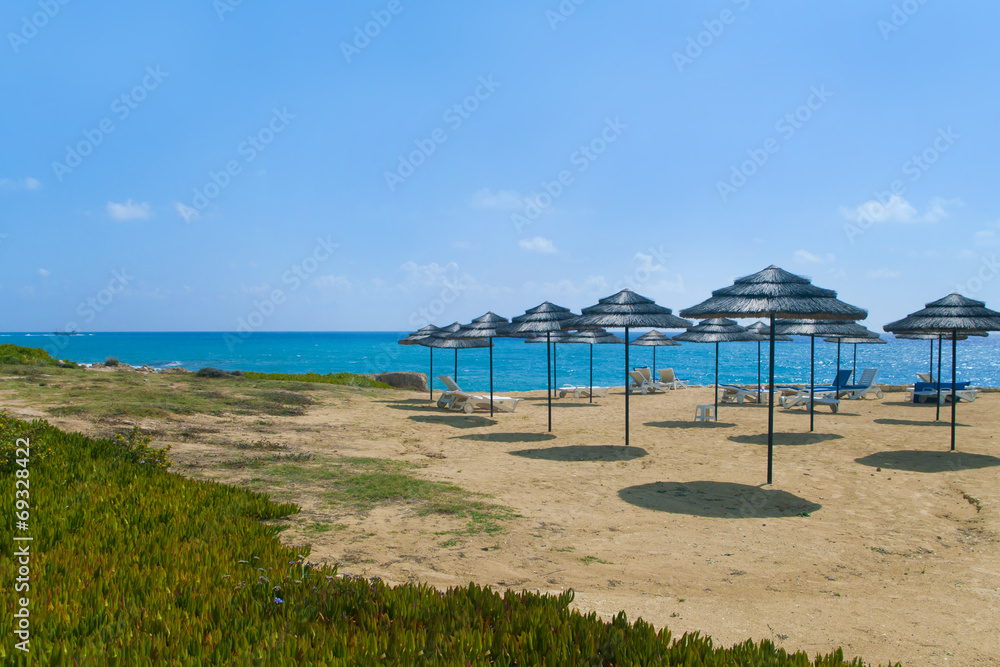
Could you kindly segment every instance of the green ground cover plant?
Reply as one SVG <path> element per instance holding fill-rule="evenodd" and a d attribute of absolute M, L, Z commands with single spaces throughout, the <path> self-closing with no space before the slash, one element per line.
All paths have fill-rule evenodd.
<path fill-rule="evenodd" d="M 26 422 L 1 414 L 0 443 L 29 439 L 31 561 L 29 595 L 31 615 L 30 659 L 38 664 L 97 665 L 167 664 L 244 665 L 260 664 L 605 665 L 646 664 L 680 665 L 859 666 L 861 661 L 846 662 L 839 650 L 827 656 L 790 655 L 766 641 L 721 648 L 696 633 L 677 638 L 640 620 L 629 622 L 623 613 L 609 623 L 571 610 L 572 591 L 556 596 L 494 591 L 474 585 L 441 591 L 422 585 L 387 586 L 379 580 L 340 576 L 335 568 L 316 567 L 308 562 L 309 549 L 281 545 L 276 535 L 297 506 L 272 503 L 267 496 L 215 483 L 191 480 L 170 473 L 168 453 L 154 448 L 136 431 L 107 440 L 63 432 L 41 421 Z M 7 517 L 14 516 L 16 464 L 0 469 L 0 507 Z M 0 579 L 13 582 L 18 568 L 12 540 L 0 541 Z M 0 604 L 0 635 L 13 637 L 15 598 L 7 586 Z M 0 644 L 0 661 L 25 666 L 30 658 L 7 640 Z"/>

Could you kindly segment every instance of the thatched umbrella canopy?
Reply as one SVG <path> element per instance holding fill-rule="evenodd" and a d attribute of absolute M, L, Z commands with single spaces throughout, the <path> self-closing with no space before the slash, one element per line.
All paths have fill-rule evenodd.
<path fill-rule="evenodd" d="M 458 349 L 464 349 L 492 347 L 492 341 L 487 339 L 455 338 L 451 335 L 461 329 L 461 323 L 455 322 L 450 325 L 443 327 L 424 338 L 419 344 L 438 349 L 455 349 L 454 368 L 454 380 L 458 382 Z"/>
<path fill-rule="evenodd" d="M 653 347 L 653 358 L 652 371 L 654 379 L 656 375 L 656 348 L 660 346 L 680 346 L 681 344 L 670 337 L 654 329 L 644 334 L 629 342 L 629 346 L 649 346 Z"/>
<path fill-rule="evenodd" d="M 718 388 L 719 342 L 756 342 L 761 340 L 760 336 L 738 325 L 735 321 L 723 318 L 711 318 L 703 321 L 697 325 L 674 337 L 675 340 L 698 343 L 715 343 L 715 421 L 718 421 Z"/>
<path fill-rule="evenodd" d="M 1000 313 L 986 308 L 985 303 L 953 293 L 941 299 L 926 304 L 925 308 L 897 321 L 888 324 L 883 327 L 885 331 L 893 333 L 926 333 L 949 334 L 952 341 L 952 396 L 951 450 L 955 451 L 957 404 L 957 341 L 960 334 L 978 334 L 1000 330 Z"/>
<path fill-rule="evenodd" d="M 777 320 L 774 325 L 776 332 L 786 335 L 801 335 L 810 337 L 810 394 L 815 386 L 814 360 L 815 354 L 815 336 L 823 336 L 836 339 L 843 337 L 869 337 L 878 338 L 877 334 L 854 322 L 843 320 L 826 320 L 793 319 L 789 320 Z M 838 345 L 835 381 L 835 395 L 839 398 L 840 345 Z M 813 403 L 810 399 L 810 432 L 814 431 L 814 419 L 815 413 Z"/>
<path fill-rule="evenodd" d="M 490 415 L 493 416 L 493 399 L 494 393 L 493 370 L 493 338 L 499 335 L 497 331 L 498 327 L 509 324 L 509 320 L 492 312 L 488 312 L 482 316 L 473 320 L 470 324 L 462 326 L 459 330 L 453 333 L 452 337 L 458 339 L 468 339 L 477 340 L 488 339 L 490 348 L 489 358 L 490 378 Z"/>
<path fill-rule="evenodd" d="M 770 327 L 764 323 L 759 321 L 745 328 L 749 331 L 756 334 L 762 338 L 757 341 L 758 363 L 757 403 L 759 404 L 762 400 L 761 391 L 761 343 L 769 339 L 770 335 Z M 783 335 L 775 335 L 775 342 L 792 342 L 793 338 Z"/>
<path fill-rule="evenodd" d="M 814 286 L 809 279 L 790 273 L 773 265 L 757 273 L 737 279 L 732 286 L 713 291 L 712 296 L 700 304 L 681 311 L 681 316 L 701 318 L 732 317 L 736 318 L 769 317 L 771 329 L 770 335 L 768 445 L 767 484 L 772 483 L 773 453 L 773 416 L 775 319 L 782 318 L 859 320 L 867 318 L 867 311 L 838 300 L 835 291 Z"/>
<path fill-rule="evenodd" d="M 688 321 L 674 316 L 671 309 L 657 305 L 654 301 L 636 293 L 627 288 L 613 295 L 600 299 L 598 304 L 583 309 L 580 316 L 565 323 L 563 328 L 580 330 L 600 328 L 624 328 L 625 334 L 624 339 L 628 341 L 629 328 L 653 328 L 672 329 L 687 328 L 693 324 Z M 626 342 L 625 353 L 625 446 L 629 445 L 629 346 Z"/>
<path fill-rule="evenodd" d="M 552 431 L 552 383 L 551 342 L 552 334 L 563 330 L 563 323 L 578 317 L 568 309 L 547 301 L 537 306 L 528 310 L 522 315 L 512 318 L 511 323 L 498 328 L 498 335 L 505 336 L 522 337 L 526 334 L 540 335 L 544 334 L 547 344 L 547 384 L 548 406 L 548 431 Z"/>
<path fill-rule="evenodd" d="M 440 330 L 437 326 L 429 324 L 412 333 L 397 342 L 401 345 L 421 345 L 423 341 L 431 334 Z M 428 384 L 430 395 L 430 399 L 433 400 L 433 347 L 428 346 L 430 357 L 430 365 L 428 377 Z"/>

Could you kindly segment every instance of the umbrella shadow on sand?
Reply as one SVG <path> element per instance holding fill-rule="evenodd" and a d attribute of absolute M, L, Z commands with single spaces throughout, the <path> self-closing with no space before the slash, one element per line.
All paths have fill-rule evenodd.
<path fill-rule="evenodd" d="M 785 491 L 735 483 L 708 481 L 688 482 L 658 482 L 628 487 L 619 491 L 619 495 L 624 501 L 636 506 L 669 513 L 712 518 L 772 518 L 806 516 L 821 509 L 821 505 L 806 500 Z"/>
<path fill-rule="evenodd" d="M 838 434 L 818 433 L 773 433 L 773 441 L 774 445 L 786 446 L 791 445 L 809 445 L 834 440 L 842 439 L 844 437 Z M 729 440 L 737 443 L 746 444 L 767 445 L 768 438 L 767 434 L 759 434 L 757 435 L 749 435 L 729 436 Z"/>
<path fill-rule="evenodd" d="M 459 439 L 483 442 L 503 442 L 507 443 L 522 442 L 540 442 L 554 440 L 556 436 L 549 433 L 478 433 L 451 437 L 451 439 Z"/>
<path fill-rule="evenodd" d="M 461 415 L 423 415 L 419 416 L 411 416 L 407 419 L 423 423 L 442 425 L 465 429 L 468 428 L 475 428 L 495 425 L 497 422 L 486 417 Z"/>
<path fill-rule="evenodd" d="M 665 421 L 661 422 L 648 422 L 644 424 L 645 426 L 661 428 L 680 428 L 684 429 L 719 428 L 728 428 L 735 427 L 736 423 L 708 421 L 704 422 L 686 421 Z"/>
<path fill-rule="evenodd" d="M 855 459 L 857 463 L 864 465 L 904 471 L 932 473 L 986 468 L 1000 466 L 1000 458 L 992 456 L 962 452 L 934 451 L 910 451 L 897 451 L 881 452 Z"/>
<path fill-rule="evenodd" d="M 648 455 L 647 451 L 639 447 L 571 445 L 560 447 L 518 450 L 509 453 L 513 455 L 533 459 L 570 462 L 620 461 L 634 460 Z"/>
<path fill-rule="evenodd" d="M 882 418 L 873 420 L 875 423 L 894 426 L 898 425 L 917 426 L 931 426 L 946 427 L 950 428 L 952 422 L 942 420 L 938 421 L 930 420 L 909 420 L 897 419 Z M 956 427 L 967 427 L 967 424 L 956 423 Z"/>
<path fill-rule="evenodd" d="M 425 400 L 415 399 L 411 402 L 383 402 L 388 408 L 400 410 L 423 412 L 431 412 L 440 413 L 442 408 L 437 407 L 436 403 Z"/>

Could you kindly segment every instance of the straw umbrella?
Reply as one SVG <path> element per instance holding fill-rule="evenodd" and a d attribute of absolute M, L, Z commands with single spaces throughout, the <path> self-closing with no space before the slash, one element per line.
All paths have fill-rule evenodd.
<path fill-rule="evenodd" d="M 529 310 L 522 315 L 512 318 L 511 323 L 498 328 L 498 335 L 505 336 L 522 337 L 525 333 L 534 335 L 545 334 L 547 343 L 551 342 L 552 333 L 562 331 L 564 322 L 571 320 L 577 316 L 568 309 L 547 301 Z M 552 385 L 551 362 L 551 346 L 547 344 L 547 381 L 548 411 L 548 431 L 552 431 Z"/>
<path fill-rule="evenodd" d="M 899 339 L 922 340 L 930 340 L 930 362 L 929 373 L 932 378 L 937 378 L 936 383 L 937 392 L 936 403 L 936 414 L 935 421 L 940 421 L 941 378 L 943 334 L 899 333 L 894 336 Z M 934 368 L 933 353 L 935 340 L 938 340 L 938 359 L 937 374 L 934 373 Z M 957 336 L 958 340 L 965 340 L 970 336 L 980 336 L 985 337 L 987 333 L 975 333 L 971 332 L 968 334 L 961 334 Z"/>
<path fill-rule="evenodd" d="M 723 318 L 714 318 L 705 320 L 684 332 L 674 337 L 675 340 L 698 343 L 715 343 L 715 421 L 718 422 L 718 381 L 719 359 L 719 342 L 752 342 L 761 340 L 760 336 L 738 325 L 735 321 Z"/>
<path fill-rule="evenodd" d="M 812 397 L 815 386 L 815 336 L 824 336 L 836 339 L 847 336 L 853 337 L 878 336 L 866 328 L 851 321 L 808 320 L 802 319 L 794 320 L 779 320 L 775 322 L 775 331 L 785 335 L 801 335 L 810 337 L 810 399 L 809 403 L 810 425 L 810 432 L 814 431 L 814 404 Z M 837 371 L 835 375 L 835 394 L 839 399 L 839 372 L 840 360 L 838 348 Z"/>
<path fill-rule="evenodd" d="M 953 292 L 946 297 L 927 304 L 924 309 L 911 314 L 907 317 L 883 326 L 884 330 L 893 333 L 927 333 L 950 334 L 952 345 L 952 396 L 951 451 L 955 451 L 957 404 L 957 342 L 960 334 L 980 334 L 992 331 L 1000 331 L 1000 313 L 986 308 L 984 302 L 971 299 Z"/>
<path fill-rule="evenodd" d="M 488 339 L 490 350 L 489 356 L 490 378 L 490 415 L 493 416 L 494 377 L 493 372 L 493 338 L 498 335 L 497 330 L 499 326 L 509 324 L 509 320 L 491 312 L 487 313 L 473 320 L 470 324 L 464 326 L 452 334 L 452 338 L 461 339 L 471 339 L 475 340 Z"/>
<path fill-rule="evenodd" d="M 712 297 L 698 305 L 681 311 L 682 316 L 699 318 L 732 317 L 737 318 L 768 317 L 770 321 L 769 398 L 767 484 L 772 483 L 773 457 L 773 418 L 775 318 L 793 318 L 857 320 L 867 318 L 867 311 L 837 300 L 835 291 L 814 286 L 809 279 L 790 273 L 772 265 L 762 271 L 736 280 L 733 285 L 712 292 Z"/>
<path fill-rule="evenodd" d="M 614 295 L 600 299 L 598 304 L 584 309 L 580 316 L 564 323 L 564 328 L 581 330 L 603 328 L 625 328 L 625 445 L 629 446 L 629 399 L 630 395 L 628 374 L 629 364 L 629 353 L 628 336 L 629 328 L 652 328 L 675 329 L 690 327 L 692 323 L 673 315 L 671 309 L 659 306 L 654 301 L 625 288 Z"/>
<path fill-rule="evenodd" d="M 440 329 L 434 325 L 429 324 L 398 341 L 399 345 L 423 345 L 422 341 L 426 339 L 430 334 Z M 430 395 L 430 400 L 433 400 L 433 347 L 427 345 L 430 355 L 430 367 L 428 377 L 428 383 Z"/>
<path fill-rule="evenodd" d="M 433 348 L 444 349 L 454 349 L 455 353 L 454 360 L 454 380 L 458 382 L 458 350 L 463 349 L 492 347 L 492 340 L 483 339 L 457 338 L 451 336 L 461 328 L 459 321 L 454 323 L 431 333 L 419 343 Z"/>
<path fill-rule="evenodd" d="M 656 348 L 659 346 L 680 346 L 680 343 L 660 332 L 656 330 L 652 330 L 644 334 L 629 342 L 629 345 L 648 346 L 653 347 L 653 354 L 652 375 L 655 380 L 656 374 Z"/>
<path fill-rule="evenodd" d="M 761 403 L 762 399 L 761 390 L 761 343 L 770 339 L 770 326 L 759 321 L 745 328 L 749 331 L 756 334 L 761 337 L 757 342 L 758 362 L 757 403 Z M 775 335 L 775 342 L 792 342 L 793 338 L 783 335 Z"/>

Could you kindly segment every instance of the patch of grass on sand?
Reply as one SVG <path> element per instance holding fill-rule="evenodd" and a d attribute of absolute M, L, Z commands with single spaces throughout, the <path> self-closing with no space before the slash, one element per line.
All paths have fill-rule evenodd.
<path fill-rule="evenodd" d="M 598 558 L 593 556 L 588 555 L 579 559 L 583 564 L 588 565 L 593 563 L 608 564 L 613 564 L 613 563 Z"/>
<path fill-rule="evenodd" d="M 261 381 L 250 381 L 236 376 L 220 379 L 198 377 L 193 374 L 159 373 L 140 373 L 125 369 L 112 372 L 71 370 L 54 366 L 0 366 L 0 374 L 20 378 L 0 381 L 0 389 L 12 389 L 17 396 L 32 405 L 44 408 L 56 415 L 102 420 L 120 418 L 164 418 L 174 415 L 204 414 L 218 416 L 225 414 L 286 416 L 301 416 L 316 400 L 305 393 L 312 393 L 321 388 L 314 384 Z M 324 388 L 326 391 L 341 392 L 347 388 Z"/>
<path fill-rule="evenodd" d="M 375 458 L 346 457 L 335 459 L 331 464 L 306 466 L 283 464 L 270 466 L 267 471 L 275 483 L 314 484 L 322 488 L 321 495 L 331 504 L 359 512 L 367 512 L 379 504 L 402 503 L 412 506 L 418 516 L 445 515 L 468 520 L 465 529 L 455 534 L 494 534 L 503 531 L 502 522 L 516 516 L 509 508 L 488 502 L 488 496 L 466 491 L 453 483 L 424 480 L 412 475 L 410 471 L 426 466 L 409 462 Z"/>
<path fill-rule="evenodd" d="M 310 383 L 319 383 L 336 385 L 353 386 L 367 388 L 392 388 L 390 385 L 346 372 L 336 373 L 331 373 L 323 375 L 315 373 L 295 374 L 244 372 L 243 376 L 250 379 L 258 379 L 282 381 L 292 381 Z"/>

